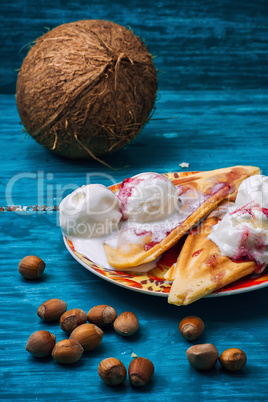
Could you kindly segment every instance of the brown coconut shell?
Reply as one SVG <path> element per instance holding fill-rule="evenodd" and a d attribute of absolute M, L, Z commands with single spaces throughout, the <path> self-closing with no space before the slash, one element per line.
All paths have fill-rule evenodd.
<path fill-rule="evenodd" d="M 103 155 L 122 147 L 135 137 L 150 117 L 155 102 L 157 87 L 157 74 L 151 56 L 146 47 L 134 33 L 128 29 L 112 22 L 103 20 L 84 20 L 61 25 L 48 32 L 38 39 L 28 53 L 18 74 L 16 94 L 17 105 L 21 120 L 26 129 L 32 137 L 46 148 L 67 157 L 78 158 Z"/>

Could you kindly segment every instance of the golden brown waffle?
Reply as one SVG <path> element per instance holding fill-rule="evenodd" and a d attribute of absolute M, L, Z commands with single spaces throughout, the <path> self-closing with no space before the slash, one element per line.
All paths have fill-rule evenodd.
<path fill-rule="evenodd" d="M 257 268 L 257 264 L 253 261 L 243 262 L 234 262 L 229 258 L 222 255 L 216 244 L 206 237 L 211 233 L 212 228 L 227 211 L 231 203 L 223 201 L 216 209 L 209 214 L 209 215 L 198 228 L 188 235 L 184 244 L 177 262 L 171 269 L 173 270 L 165 276 L 174 280 L 168 298 L 168 303 L 179 305 L 186 305 L 191 303 L 253 272 Z"/>

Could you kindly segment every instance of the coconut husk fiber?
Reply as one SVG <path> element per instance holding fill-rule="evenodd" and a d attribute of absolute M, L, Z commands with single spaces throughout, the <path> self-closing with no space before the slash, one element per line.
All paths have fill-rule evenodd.
<path fill-rule="evenodd" d="M 155 101 L 157 89 L 157 73 L 150 54 L 140 39 L 129 29 L 109 21 L 99 20 L 83 20 L 58 26 L 37 39 L 24 60 L 18 75 L 16 93 L 17 106 L 22 123 L 30 135 L 46 148 L 66 157 L 73 158 L 95 157 L 109 153 L 120 148 L 136 137 L 150 117 Z"/>

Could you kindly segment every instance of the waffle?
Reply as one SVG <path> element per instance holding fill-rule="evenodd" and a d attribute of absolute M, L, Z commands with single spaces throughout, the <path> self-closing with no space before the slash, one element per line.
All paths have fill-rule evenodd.
<path fill-rule="evenodd" d="M 253 261 L 241 262 L 233 262 L 230 258 L 223 256 L 215 243 L 206 237 L 212 232 L 212 228 L 224 215 L 232 204 L 224 200 L 214 211 L 212 211 L 204 221 L 188 235 L 184 244 L 177 262 L 165 276 L 173 280 L 168 299 L 169 304 L 182 305 L 187 305 L 253 272 L 257 268 L 257 264 Z"/>

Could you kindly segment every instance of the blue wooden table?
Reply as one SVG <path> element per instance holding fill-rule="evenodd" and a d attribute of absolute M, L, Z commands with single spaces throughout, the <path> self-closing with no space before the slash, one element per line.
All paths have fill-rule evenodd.
<path fill-rule="evenodd" d="M 206 298 L 186 307 L 168 305 L 166 298 L 146 295 L 116 286 L 90 273 L 73 259 L 64 246 L 59 225 L 57 206 L 62 198 L 75 188 L 89 182 L 108 185 L 143 171 L 167 172 L 184 170 L 178 165 L 183 162 L 189 162 L 189 170 L 207 170 L 241 164 L 259 166 L 264 174 L 268 175 L 267 151 L 268 147 L 268 75 L 267 71 L 268 9 L 266 1 L 174 1 L 135 1 L 127 5 L 122 1 L 110 2 L 103 0 L 96 3 L 82 0 L 63 2 L 56 0 L 36 5 L 34 1 L 18 2 L 14 0 L 2 3 L 2 45 L 0 95 L 1 170 L 0 193 L 1 242 L 0 333 L 0 400 L 39 401 L 133 400 L 166 401 L 221 401 L 241 400 L 267 401 L 268 321 L 267 307 L 268 289 L 215 298 Z M 72 161 L 61 158 L 44 149 L 30 137 L 24 138 L 14 96 L 16 73 L 27 51 L 21 47 L 43 33 L 45 27 L 86 18 L 98 18 L 107 19 L 134 28 L 134 32 L 145 39 L 150 51 L 157 55 L 155 62 L 159 72 L 159 92 L 154 116 L 135 140 L 112 156 L 104 160 L 118 170 L 111 170 L 95 161 Z M 39 305 L 49 298 L 59 298 L 67 302 L 69 308 L 82 308 L 87 312 L 93 305 L 106 304 L 114 306 L 119 313 L 127 310 L 135 313 L 140 320 L 140 329 L 134 336 L 127 338 L 120 337 L 111 329 L 105 330 L 103 341 L 97 349 L 84 355 L 78 363 L 70 366 L 59 365 L 51 358 L 37 360 L 24 350 L 29 334 L 40 329 L 47 329 L 56 335 L 57 341 L 66 337 L 57 323 L 43 323 L 36 314 Z M 205 321 L 205 331 L 197 343 L 212 342 L 220 352 L 230 347 L 238 347 L 245 351 L 249 361 L 241 372 L 231 373 L 222 369 L 219 364 L 210 372 L 197 372 L 188 363 L 185 352 L 190 345 L 179 333 L 179 321 L 187 315 L 198 315 Z M 123 385 L 113 388 L 105 385 L 98 377 L 97 368 L 100 361 L 109 356 L 118 357 L 128 368 L 132 353 L 148 358 L 155 364 L 155 376 L 145 388 L 132 388 L 127 380 Z M 30 282 L 22 278 L 17 269 L 19 261 L 28 254 L 34 254 L 46 261 L 46 270 L 41 280 Z"/>

